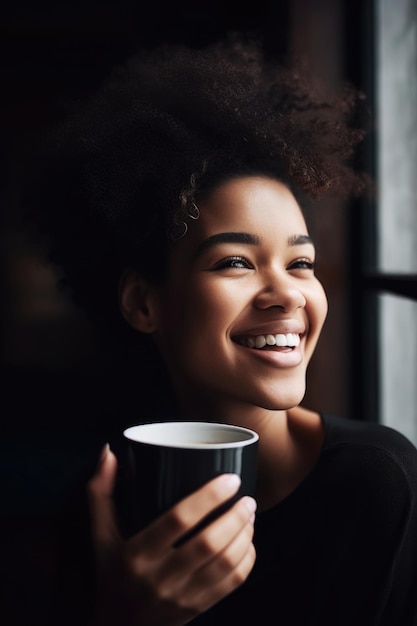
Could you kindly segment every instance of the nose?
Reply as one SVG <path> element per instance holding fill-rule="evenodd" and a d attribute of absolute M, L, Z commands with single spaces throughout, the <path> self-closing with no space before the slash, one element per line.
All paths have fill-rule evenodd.
<path fill-rule="evenodd" d="M 254 303 L 257 308 L 262 309 L 266 309 L 272 307 L 278 307 L 287 313 L 306 306 L 306 299 L 295 279 L 285 272 L 271 272 L 264 278 L 263 283 L 256 295 Z"/>

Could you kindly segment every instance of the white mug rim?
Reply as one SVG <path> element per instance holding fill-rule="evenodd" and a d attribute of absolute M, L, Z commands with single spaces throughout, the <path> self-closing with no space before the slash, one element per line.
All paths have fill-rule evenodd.
<path fill-rule="evenodd" d="M 239 448 L 254 444 L 259 440 L 259 436 L 257 432 L 250 429 L 232 424 L 220 422 L 188 421 L 159 421 L 155 422 L 143 423 L 128 427 L 123 432 L 123 436 L 128 440 L 135 444 L 152 445 L 161 447 L 193 449 L 202 449 L 211 450 L 216 449 Z M 201 430 L 208 437 L 210 432 L 214 433 L 220 430 L 227 433 L 240 435 L 242 439 L 218 442 L 203 442 L 187 441 L 187 436 L 185 431 L 190 429 L 196 431 L 196 429 Z M 160 433 L 160 429 L 161 425 L 169 429 L 170 433 Z M 174 434 L 178 441 L 173 441 L 169 439 Z M 169 437 L 166 439 L 158 435 L 155 430 L 159 433 Z"/>

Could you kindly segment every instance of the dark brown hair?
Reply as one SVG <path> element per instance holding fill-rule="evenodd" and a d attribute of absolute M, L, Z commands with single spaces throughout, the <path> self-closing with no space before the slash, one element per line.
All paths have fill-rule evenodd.
<path fill-rule="evenodd" d="M 122 66 L 116 67 L 96 95 L 76 110 L 45 145 L 39 168 L 35 168 L 26 203 L 39 231 L 47 237 L 50 261 L 62 270 L 63 282 L 70 287 L 75 301 L 102 322 L 113 324 L 120 319 L 117 302 L 117 282 L 125 266 L 133 266 L 152 281 L 163 281 L 169 250 L 178 236 L 177 225 L 185 220 L 193 203 L 224 179 L 247 173 L 266 173 L 287 183 L 294 192 L 315 200 L 328 193 L 359 194 L 365 189 L 365 178 L 354 167 L 355 150 L 365 134 L 354 123 L 362 96 L 348 86 L 334 102 L 322 101 L 300 70 L 280 65 L 265 56 L 260 45 L 238 37 L 199 49 L 175 44 L 139 51 Z"/>

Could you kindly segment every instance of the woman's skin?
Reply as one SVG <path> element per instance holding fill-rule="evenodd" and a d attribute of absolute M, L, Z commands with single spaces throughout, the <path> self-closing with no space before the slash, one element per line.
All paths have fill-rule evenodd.
<path fill-rule="evenodd" d="M 176 244 L 171 255 L 168 276 L 163 286 L 153 286 L 133 272 L 126 272 L 120 287 L 120 310 L 128 322 L 138 331 L 152 334 L 168 368 L 182 418 L 227 422 L 253 429 L 259 433 L 259 461 L 256 500 L 259 511 L 274 506 L 294 490 L 313 468 L 322 447 L 323 433 L 319 415 L 298 406 L 305 394 L 306 371 L 327 315 L 327 298 L 314 272 L 315 251 L 301 211 L 291 191 L 279 181 L 261 176 L 248 176 L 227 181 L 198 203 L 199 218 L 190 224 L 186 236 Z M 116 616 L 119 626 L 135 624 L 181 625 L 212 606 L 245 581 L 256 559 L 252 541 L 256 502 L 250 497 L 241 498 L 231 509 L 180 548 L 171 547 L 177 538 L 238 489 L 236 477 L 223 474 L 178 504 L 141 532 L 124 542 L 119 535 L 112 499 L 117 463 L 114 453 L 104 450 L 102 461 L 89 485 L 94 539 L 97 551 L 101 590 L 95 623 L 111 624 Z M 285 346 L 269 345 L 259 348 L 265 340 L 270 344 L 273 335 Z"/>

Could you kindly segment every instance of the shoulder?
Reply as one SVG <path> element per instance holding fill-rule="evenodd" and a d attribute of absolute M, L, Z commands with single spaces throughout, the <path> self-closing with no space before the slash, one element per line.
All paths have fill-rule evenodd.
<path fill-rule="evenodd" d="M 374 503 L 378 501 L 387 506 L 394 507 L 399 505 L 416 508 L 417 496 L 417 449 L 410 440 L 395 429 L 379 424 L 354 420 L 331 415 L 322 415 L 325 432 L 321 461 L 328 468 L 334 469 L 337 478 L 349 484 L 354 484 L 357 489 Z"/>
<path fill-rule="evenodd" d="M 391 457 L 397 459 L 398 463 L 407 462 L 417 462 L 417 449 L 413 443 L 399 431 L 387 426 L 371 422 L 366 422 L 324 413 L 321 416 L 324 427 L 324 441 L 323 450 L 339 447 L 348 446 L 358 448 L 374 449 Z"/>

